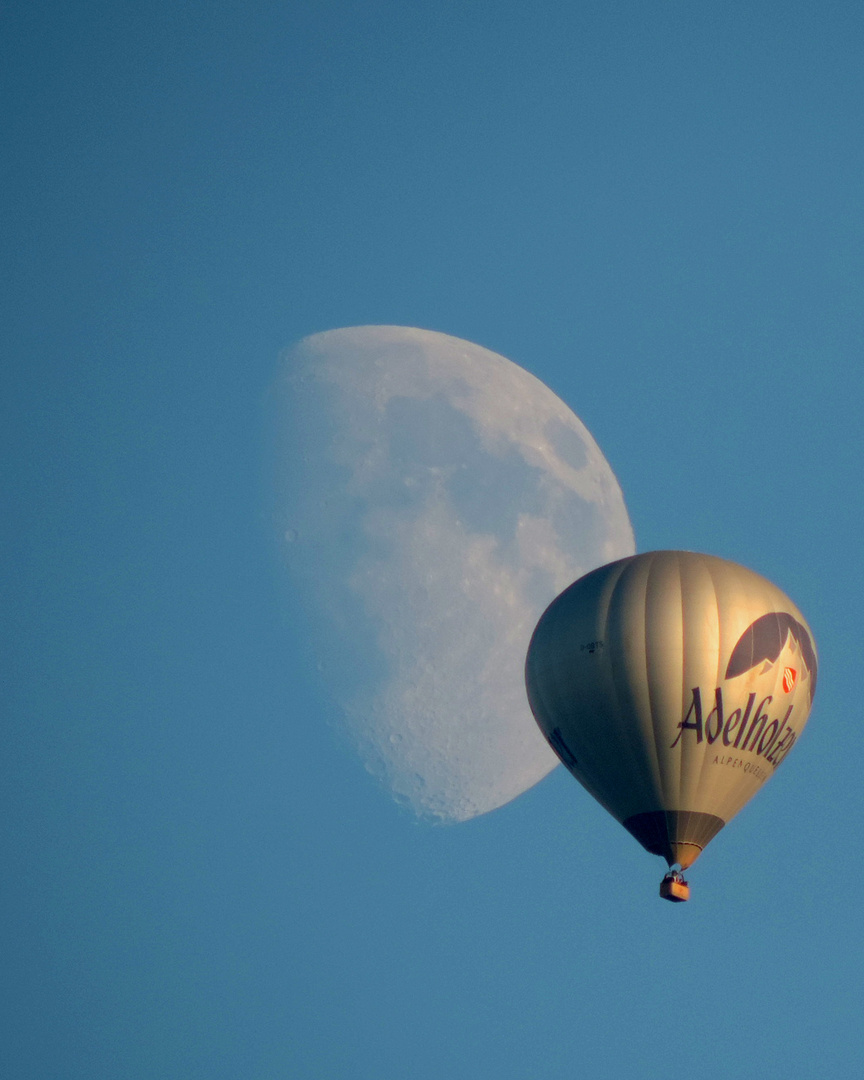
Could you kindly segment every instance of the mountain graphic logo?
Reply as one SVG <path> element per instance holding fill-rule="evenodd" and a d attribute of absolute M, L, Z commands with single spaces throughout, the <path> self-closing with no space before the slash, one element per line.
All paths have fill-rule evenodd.
<path fill-rule="evenodd" d="M 815 693 L 818 665 L 810 634 L 803 625 L 786 612 L 771 612 L 757 619 L 744 631 L 732 652 L 725 675 L 726 680 L 750 671 L 759 664 L 777 662 L 785 644 L 790 637 L 798 644 L 804 669 L 810 676 L 809 693 L 811 704 Z M 784 667 L 783 690 L 788 694 L 797 683 L 798 672 L 790 667 Z"/>

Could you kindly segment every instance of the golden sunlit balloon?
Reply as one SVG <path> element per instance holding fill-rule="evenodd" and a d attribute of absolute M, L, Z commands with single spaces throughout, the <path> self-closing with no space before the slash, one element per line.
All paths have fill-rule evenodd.
<path fill-rule="evenodd" d="M 647 850 L 686 870 L 712 839 L 777 770 L 795 744 L 807 721 L 816 686 L 818 662 L 811 632 L 798 608 L 781 590 L 756 573 L 724 559 L 688 552 L 656 551 L 619 560 L 583 576 L 554 600 L 538 623 L 527 654 L 526 681 L 530 705 L 542 733 L 571 773 Z M 686 885 L 675 870 L 662 893 L 670 899 L 686 899 Z"/>

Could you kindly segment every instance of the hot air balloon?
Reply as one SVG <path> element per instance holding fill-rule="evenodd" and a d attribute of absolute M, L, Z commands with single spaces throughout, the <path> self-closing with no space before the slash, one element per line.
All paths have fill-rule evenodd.
<path fill-rule="evenodd" d="M 682 875 L 724 825 L 755 795 L 788 755 L 804 728 L 815 692 L 818 660 L 811 632 L 800 611 L 779 588 L 749 569 L 718 557 L 682 551 L 654 551 L 625 558 L 592 571 L 572 584 L 551 603 L 536 626 L 526 657 L 526 683 L 530 707 L 542 732 L 567 769 L 650 853 L 664 856 L 671 869 L 661 884 L 661 896 L 678 902 L 690 896 Z"/>

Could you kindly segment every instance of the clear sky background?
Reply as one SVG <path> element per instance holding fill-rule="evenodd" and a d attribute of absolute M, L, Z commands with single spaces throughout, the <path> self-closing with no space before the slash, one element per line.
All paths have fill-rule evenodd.
<path fill-rule="evenodd" d="M 7 6 L 0 31 L 3 159 L 2 440 L 2 739 L 0 743 L 0 1074 L 9 1080 L 526 1080 L 689 1077 L 860 1078 L 864 1064 L 862 945 L 861 524 L 864 291 L 864 13 L 859 2 L 346 3 L 33 3 Z M 811 622 L 821 654 L 819 691 L 808 732 L 778 775 L 716 840 L 691 875 L 695 899 L 677 907 L 656 898 L 663 862 L 648 855 L 561 769 L 504 809 L 456 827 L 420 825 L 370 778 L 340 734 L 281 583 L 265 506 L 263 408 L 281 350 L 303 334 L 369 322 L 414 325 L 464 337 L 502 353 L 542 379 L 579 414 L 603 448 L 623 487 L 639 546 L 706 550 L 747 564 L 784 587 Z"/>

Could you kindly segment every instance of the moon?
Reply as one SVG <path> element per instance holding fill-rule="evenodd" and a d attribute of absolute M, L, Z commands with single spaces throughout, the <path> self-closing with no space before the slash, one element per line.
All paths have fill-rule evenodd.
<path fill-rule="evenodd" d="M 559 763 L 530 716 L 523 679 L 526 650 L 539 616 L 562 589 L 592 568 L 635 552 L 633 533 L 619 484 L 594 439 L 568 406 L 531 373 L 486 348 L 439 332 L 399 326 L 363 326 L 326 331 L 305 338 L 284 354 L 273 398 L 275 427 L 274 518 L 295 608 L 302 608 L 321 674 L 368 769 L 420 817 L 460 822 L 500 807 L 536 783 Z"/>

